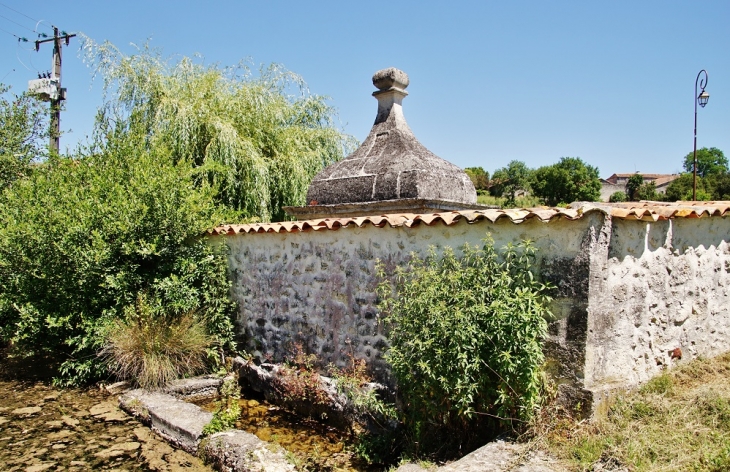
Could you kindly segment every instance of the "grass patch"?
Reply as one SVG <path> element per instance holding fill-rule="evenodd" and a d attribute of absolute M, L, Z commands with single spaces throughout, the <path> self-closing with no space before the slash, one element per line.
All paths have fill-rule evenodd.
<path fill-rule="evenodd" d="M 207 359 L 208 349 L 213 343 L 213 339 L 207 333 L 204 325 L 190 312 L 176 315 L 163 311 L 161 307 L 150 304 L 146 296 L 140 295 L 135 306 L 126 307 L 124 319 L 115 320 L 107 332 L 105 345 L 99 355 L 108 365 L 109 370 L 120 379 L 130 380 L 143 388 L 154 389 L 160 387 L 173 380 L 204 372 L 207 368 Z"/>
<path fill-rule="evenodd" d="M 589 423 L 576 421 L 557 409 L 546 408 L 532 430 L 534 444 L 561 460 L 569 470 L 581 471 L 590 470 L 598 463 L 606 467 L 624 466 L 633 471 L 730 471 L 730 374 L 730 353 L 711 359 L 700 359 L 679 367 L 653 379 L 637 390 L 620 394 L 613 399 L 605 416 Z"/>

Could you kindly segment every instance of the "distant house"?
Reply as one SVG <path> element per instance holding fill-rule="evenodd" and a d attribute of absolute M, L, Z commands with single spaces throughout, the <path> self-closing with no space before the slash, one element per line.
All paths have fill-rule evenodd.
<path fill-rule="evenodd" d="M 638 174 L 642 175 L 644 183 L 654 182 L 657 193 L 666 193 L 666 189 L 670 183 L 680 177 L 680 174 L 645 174 L 637 172 L 635 173 L 626 173 L 614 174 L 605 179 L 601 179 L 602 186 L 601 191 L 601 201 L 608 201 L 611 195 L 618 191 L 625 191 L 626 185 L 628 181 L 633 175 Z"/>

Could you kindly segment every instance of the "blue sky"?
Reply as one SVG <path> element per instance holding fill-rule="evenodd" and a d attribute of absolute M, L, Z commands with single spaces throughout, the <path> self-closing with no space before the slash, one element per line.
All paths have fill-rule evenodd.
<path fill-rule="evenodd" d="M 673 173 L 681 170 L 682 157 L 692 150 L 695 76 L 703 68 L 709 72 L 709 105 L 699 110 L 698 147 L 717 147 L 730 154 L 730 1 L 518 1 L 442 2 L 405 0 L 398 2 L 300 1 L 72 1 L 0 0 L 0 80 L 20 93 L 38 72 L 50 70 L 51 48 L 47 43 L 37 53 L 31 44 L 19 44 L 14 35 L 35 40 L 35 30 L 50 33 L 50 23 L 70 32 L 82 32 L 96 41 L 109 40 L 126 52 L 134 52 L 129 43 L 143 44 L 146 40 L 172 58 L 200 53 L 208 64 L 233 65 L 248 57 L 255 64 L 278 63 L 303 76 L 313 93 L 329 96 L 345 131 L 363 141 L 377 112 L 371 77 L 376 70 L 393 66 L 408 72 L 411 83 L 403 106 L 407 120 L 421 142 L 438 155 L 462 167 L 481 166 L 491 172 L 516 158 L 531 167 L 552 164 L 563 156 L 578 157 L 599 168 L 602 178 L 617 172 Z M 62 148 L 72 147 L 91 131 L 95 109 L 101 104 L 101 83 L 91 81 L 91 72 L 79 57 L 79 41 L 75 37 L 64 51 L 63 82 L 69 97 L 62 118 Z"/>

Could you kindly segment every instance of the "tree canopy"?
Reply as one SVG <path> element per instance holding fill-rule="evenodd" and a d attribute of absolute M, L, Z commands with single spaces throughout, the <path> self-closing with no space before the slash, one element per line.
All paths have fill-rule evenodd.
<path fill-rule="evenodd" d="M 42 140 L 48 136 L 48 114 L 42 103 L 33 97 L 25 93 L 18 96 L 11 93 L 9 88 L 0 83 L 0 192 L 14 181 L 28 173 L 30 163 L 34 160 L 47 154 L 45 144 Z"/>
<path fill-rule="evenodd" d="M 334 111 L 326 102 L 325 97 L 310 94 L 300 77 L 277 66 L 261 69 L 257 75 L 244 65 L 228 68 L 201 65 L 186 57 L 174 63 L 162 59 L 158 53 L 146 47 L 127 57 L 109 43 L 97 44 L 86 37 L 84 44 L 87 59 L 104 80 L 105 102 L 99 113 L 98 133 L 105 135 L 120 128 L 144 135 L 150 149 L 156 146 L 168 149 L 174 162 L 184 160 L 201 169 L 203 176 L 216 188 L 216 199 L 237 212 L 240 218 L 267 220 L 284 220 L 286 216 L 281 207 L 287 205 L 304 205 L 309 182 L 325 166 L 342 158 L 354 141 L 334 126 Z"/>
<path fill-rule="evenodd" d="M 546 204 L 552 206 L 570 203 L 576 201 L 597 201 L 600 197 L 601 186 L 598 169 L 585 163 L 580 158 L 564 157 L 557 163 L 549 166 L 540 167 L 532 173 L 531 186 L 534 194 L 544 200 Z"/>
<path fill-rule="evenodd" d="M 464 169 L 464 170 L 471 180 L 475 187 L 476 191 L 483 190 L 488 190 L 490 182 L 489 176 L 489 172 L 485 171 L 482 167 L 468 167 Z"/>
<path fill-rule="evenodd" d="M 710 148 L 703 147 L 697 150 L 697 175 L 703 178 L 712 175 L 724 174 L 728 172 L 728 160 L 720 149 L 714 147 Z M 686 172 L 694 172 L 694 153 L 691 152 L 684 157 L 683 165 Z"/>
<path fill-rule="evenodd" d="M 499 197 L 506 196 L 507 200 L 506 205 L 514 205 L 519 191 L 529 191 L 531 170 L 521 161 L 513 160 L 505 167 L 496 170 L 493 175 L 490 190 L 493 195 Z"/>

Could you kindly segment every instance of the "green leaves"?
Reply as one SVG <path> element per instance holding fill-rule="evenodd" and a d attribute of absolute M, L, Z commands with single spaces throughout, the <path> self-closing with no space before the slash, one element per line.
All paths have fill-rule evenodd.
<path fill-rule="evenodd" d="M 352 139 L 338 131 L 334 124 L 334 111 L 326 102 L 326 98 L 309 94 L 301 77 L 275 66 L 262 69 L 256 77 L 245 65 L 225 69 L 197 64 L 187 57 L 173 63 L 163 60 L 158 53 L 145 47 L 127 57 L 109 43 L 97 44 L 86 38 L 84 45 L 88 60 L 104 76 L 106 101 L 99 114 L 97 133 L 103 137 L 121 128 L 132 136 L 143 137 L 149 148 L 166 148 L 175 162 L 184 161 L 197 168 L 206 168 L 199 178 L 212 186 L 217 201 L 236 211 L 236 218 L 283 221 L 287 218 L 281 207 L 287 205 L 304 206 L 307 188 L 313 177 L 327 165 L 341 159 L 352 146 Z"/>
<path fill-rule="evenodd" d="M 82 383 L 103 373 L 95 356 L 103 341 L 102 327 L 112 318 L 122 318 L 126 306 L 133 305 L 141 292 L 147 293 L 174 316 L 194 311 L 218 344 L 230 347 L 232 336 L 225 255 L 202 240 L 202 233 L 219 221 L 219 212 L 208 185 L 194 185 L 192 168 L 185 162 L 175 163 L 166 153 L 146 151 L 143 145 L 113 138 L 99 153 L 75 159 L 53 158 L 39 166 L 26 178 L 18 180 L 0 196 L 0 335 L 3 341 L 12 341 L 17 349 L 29 353 L 42 349 L 53 353 L 64 361 L 61 383 Z"/>
<path fill-rule="evenodd" d="M 410 263 L 392 274 L 393 285 L 388 281 L 383 266 L 379 268 L 382 281 L 378 287 L 381 311 L 388 325 L 391 344 L 386 356 L 398 383 L 399 392 L 406 407 L 406 422 L 413 431 L 422 431 L 427 435 L 434 435 L 434 428 L 468 435 L 482 428 L 498 428 L 500 421 L 494 422 L 489 418 L 499 418 L 507 423 L 528 420 L 540 401 L 539 369 L 543 361 L 541 342 L 546 333 L 549 299 L 547 286 L 538 282 L 531 271 L 536 249 L 529 241 L 505 247 L 499 255 L 488 240 L 482 249 L 465 245 L 459 258 L 448 246 L 439 257 L 433 248 L 423 260 L 413 253 Z"/>
<path fill-rule="evenodd" d="M 531 178 L 531 185 L 534 194 L 544 200 L 547 205 L 552 206 L 571 203 L 575 201 L 597 201 L 600 197 L 601 185 L 597 168 L 584 163 L 580 158 L 563 157 L 559 162 L 550 166 L 543 166 L 534 171 Z"/>

